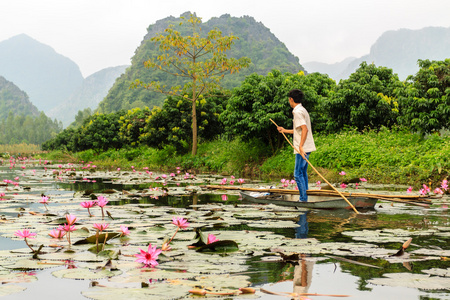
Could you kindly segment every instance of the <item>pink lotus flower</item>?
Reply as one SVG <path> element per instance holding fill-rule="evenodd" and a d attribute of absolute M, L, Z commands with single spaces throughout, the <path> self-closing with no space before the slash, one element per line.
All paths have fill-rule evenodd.
<path fill-rule="evenodd" d="M 367 182 L 367 179 L 365 178 L 360 178 L 359 180 L 362 182 Z"/>
<path fill-rule="evenodd" d="M 35 250 L 28 244 L 27 238 L 35 239 L 34 238 L 34 236 L 38 234 L 34 233 L 31 233 L 28 229 L 24 229 L 23 231 L 18 230 L 13 234 L 16 236 L 23 238 L 26 244 L 32 251 L 34 254 Z"/>
<path fill-rule="evenodd" d="M 245 181 L 243 178 L 239 178 L 238 181 L 238 183 L 242 185 Z"/>
<path fill-rule="evenodd" d="M 139 258 L 135 262 L 142 263 L 147 267 L 154 267 L 158 265 L 157 259 L 162 250 L 160 249 L 156 249 L 156 246 L 152 248 L 150 243 L 147 251 L 140 249 L 140 254 L 136 254 L 135 257 Z"/>
<path fill-rule="evenodd" d="M 340 186 L 340 187 L 345 189 L 347 186 L 345 183 L 341 183 Z"/>
<path fill-rule="evenodd" d="M 94 206 L 95 206 L 95 202 L 93 201 L 83 201 L 85 202 L 81 202 L 80 205 L 85 208 L 90 208 Z"/>
<path fill-rule="evenodd" d="M 286 178 L 285 180 L 284 178 L 279 181 L 283 184 L 286 182 Z"/>
<path fill-rule="evenodd" d="M 185 219 L 181 217 L 173 217 L 172 221 L 173 222 L 171 223 L 178 227 L 177 228 L 175 232 L 167 244 L 168 245 L 169 245 L 177 233 L 180 228 L 182 229 L 186 229 L 189 225 L 189 224 L 186 219 Z"/>
<path fill-rule="evenodd" d="M 170 177 L 175 177 L 175 174 L 174 173 L 170 173 Z"/>
<path fill-rule="evenodd" d="M 166 174 L 162 174 L 161 177 L 161 178 L 166 179 L 167 177 L 167 175 Z"/>
<path fill-rule="evenodd" d="M 101 206 L 102 216 L 102 221 L 104 218 L 104 205 L 105 207 L 108 202 L 110 202 L 106 199 L 108 198 L 106 198 L 102 196 L 98 196 L 97 199 L 96 203 L 100 208 Z"/>
<path fill-rule="evenodd" d="M 211 244 L 211 243 L 219 241 L 219 240 L 216 236 L 212 234 L 208 234 L 207 243 L 207 244 Z"/>
<path fill-rule="evenodd" d="M 444 179 L 441 184 L 441 189 L 445 190 L 446 192 L 448 189 L 448 181 L 445 179 Z"/>
<path fill-rule="evenodd" d="M 224 194 L 221 196 L 222 200 L 223 201 L 227 201 L 228 199 L 227 195 L 225 194 Z"/>
<path fill-rule="evenodd" d="M 62 227 L 63 230 L 67 233 L 68 233 L 76 231 L 76 229 L 74 225 L 64 224 Z"/>
<path fill-rule="evenodd" d="M 232 185 L 236 182 L 234 180 L 230 180 L 230 184 Z"/>
<path fill-rule="evenodd" d="M 93 227 L 100 231 L 101 232 L 109 227 L 109 224 L 105 223 L 94 223 Z"/>
<path fill-rule="evenodd" d="M 128 228 L 129 227 L 127 227 L 123 225 L 120 226 L 121 236 L 126 236 L 130 234 L 130 232 Z"/>
<path fill-rule="evenodd" d="M 342 171 L 338 174 L 342 176 L 346 175 L 346 172 Z"/>
<path fill-rule="evenodd" d="M 423 184 L 423 188 L 419 191 L 421 195 L 426 195 L 431 191 L 429 187 L 427 185 Z"/>
<path fill-rule="evenodd" d="M 83 201 L 85 202 L 81 202 L 80 205 L 85 208 L 87 208 L 88 212 L 90 217 L 92 217 L 92 214 L 90 212 L 90 208 L 95 206 L 96 204 L 96 202 L 92 201 Z"/>
<path fill-rule="evenodd" d="M 103 207 L 106 206 L 109 201 L 108 201 L 106 197 L 100 196 L 98 196 L 97 199 L 96 203 L 99 207 Z"/>
<path fill-rule="evenodd" d="M 68 234 L 66 236 L 69 243 L 70 246 L 71 244 L 71 242 L 70 233 L 75 231 L 76 229 L 74 225 L 66 224 L 65 223 L 63 227 L 62 225 L 62 229 Z"/>
<path fill-rule="evenodd" d="M 435 188 L 433 192 L 436 194 L 441 194 L 442 195 L 444 193 L 440 188 L 436 188 L 436 190 Z"/>
<path fill-rule="evenodd" d="M 33 237 L 37 235 L 37 233 L 33 233 L 28 230 L 29 229 L 24 229 L 23 231 L 17 230 L 14 234 L 14 235 L 25 239 L 30 238 L 30 239 L 34 239 L 35 238 Z"/>
<path fill-rule="evenodd" d="M 64 237 L 66 233 L 63 229 L 61 225 L 61 228 L 59 228 L 51 230 L 49 234 L 47 234 L 53 238 L 55 238 L 60 239 Z"/>
<path fill-rule="evenodd" d="M 413 189 L 412 186 L 409 186 L 408 190 L 407 188 L 407 193 L 411 193 Z"/>
<path fill-rule="evenodd" d="M 73 215 L 69 214 L 66 215 L 67 224 L 70 225 L 74 225 L 77 219 L 77 217 Z"/>
<path fill-rule="evenodd" d="M 44 205 L 46 209 L 47 210 L 48 210 L 47 205 L 48 205 L 48 201 L 49 197 L 45 196 L 42 196 L 40 201 L 38 202 L 43 204 L 44 204 Z"/>
<path fill-rule="evenodd" d="M 185 219 L 181 217 L 173 217 L 172 221 L 172 225 L 173 224 L 179 228 L 183 229 L 187 229 L 185 228 L 189 227 L 189 224 L 186 219 Z"/>

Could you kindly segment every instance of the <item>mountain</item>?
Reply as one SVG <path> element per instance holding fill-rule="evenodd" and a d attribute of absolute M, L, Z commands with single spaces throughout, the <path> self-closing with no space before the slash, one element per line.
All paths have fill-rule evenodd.
<path fill-rule="evenodd" d="M 0 75 L 12 82 L 27 93 L 32 103 L 39 109 L 46 113 L 70 96 L 83 82 L 83 77 L 77 64 L 68 58 L 56 53 L 52 48 L 33 39 L 25 34 L 21 34 L 4 41 L 0 42 Z"/>
<path fill-rule="evenodd" d="M 310 72 L 317 72 L 330 75 L 329 76 L 329 77 L 334 78 L 338 78 L 340 74 L 344 72 L 350 64 L 358 58 L 352 57 L 350 57 L 343 60 L 343 61 L 332 64 L 323 63 L 319 62 L 307 62 L 302 64 L 307 71 Z"/>
<path fill-rule="evenodd" d="M 286 46 L 276 38 L 274 34 L 260 22 L 256 22 L 254 18 L 247 16 L 236 18 L 227 14 L 217 18 L 213 18 L 201 24 L 203 35 L 217 27 L 224 36 L 231 34 L 238 37 L 231 49 L 225 53 L 230 57 L 238 58 L 246 56 L 253 60 L 250 67 L 230 76 L 226 75 L 222 81 L 222 85 L 229 90 L 239 85 L 245 77 L 253 73 L 265 75 L 272 69 L 277 69 L 283 72 L 297 73 L 304 70 L 297 57 L 290 53 Z M 108 113 L 124 109 L 147 106 L 151 108 L 155 106 L 161 106 L 166 96 L 155 92 L 151 92 L 142 88 L 130 89 L 131 83 L 137 79 L 145 82 L 158 81 L 169 86 L 185 84 L 182 80 L 162 72 L 144 68 L 143 62 L 159 54 L 158 49 L 150 39 L 158 33 L 162 33 L 171 23 L 183 34 L 190 35 L 189 31 L 184 27 L 178 27 L 182 17 L 186 17 L 191 14 L 188 12 L 181 15 L 180 18 L 170 17 L 160 20 L 148 27 L 146 35 L 132 58 L 132 65 L 115 83 L 104 100 L 100 102 L 97 112 Z"/>
<path fill-rule="evenodd" d="M 308 72 L 319 72 L 328 74 L 337 81 L 341 79 L 347 79 L 359 66 L 361 62 L 365 61 L 369 63 L 373 63 L 377 66 L 382 66 L 390 68 L 397 74 L 401 80 L 405 80 L 407 76 L 416 74 L 419 70 L 417 62 L 420 59 L 439 60 L 443 60 L 450 57 L 450 28 L 438 27 L 428 27 L 418 30 L 403 29 L 384 32 L 372 46 L 368 55 L 350 61 L 342 72 L 336 75 L 336 68 L 332 65 L 320 65 L 320 72 L 318 65 L 311 63 L 303 63 Z M 334 78 L 331 74 L 334 74 Z"/>
<path fill-rule="evenodd" d="M 31 116 L 35 117 L 39 116 L 39 112 L 36 106 L 33 105 L 29 100 L 27 94 L 18 88 L 13 82 L 7 81 L 4 77 L 0 76 L 0 120 L 3 120 L 7 118 L 10 111 L 15 115 Z"/>
<path fill-rule="evenodd" d="M 101 100 L 107 95 L 110 88 L 111 88 L 118 77 L 125 72 L 125 69 L 130 66 L 124 65 L 125 66 L 110 67 L 97 72 L 87 77 L 83 82 L 80 87 L 59 105 L 48 112 L 48 116 L 61 120 L 64 127 L 66 127 L 73 122 L 78 111 L 90 108 L 92 111 L 96 109 Z"/>

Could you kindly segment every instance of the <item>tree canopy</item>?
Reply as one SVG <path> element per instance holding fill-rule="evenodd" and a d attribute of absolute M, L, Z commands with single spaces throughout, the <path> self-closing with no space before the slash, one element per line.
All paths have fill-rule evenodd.
<path fill-rule="evenodd" d="M 158 81 L 153 81 L 147 84 L 136 78 L 135 86 L 141 86 L 148 89 L 172 96 L 189 99 L 192 106 L 191 112 L 192 126 L 192 154 L 196 156 L 197 148 L 197 132 L 198 128 L 197 121 L 196 106 L 200 96 L 209 97 L 212 91 L 220 88 L 219 82 L 227 72 L 232 74 L 249 65 L 250 61 L 247 57 L 242 57 L 238 59 L 226 56 L 225 52 L 231 49 L 233 41 L 238 38 L 232 35 L 227 36 L 223 36 L 221 31 L 217 29 L 210 30 L 204 37 L 201 33 L 201 19 L 191 14 L 185 24 L 191 29 L 190 35 L 182 35 L 180 31 L 175 30 L 174 26 L 170 26 L 166 29 L 164 34 L 158 34 L 150 40 L 154 41 L 159 47 L 160 54 L 156 57 L 148 60 L 143 64 L 148 68 L 153 69 L 158 69 L 166 73 L 176 77 L 187 79 L 183 86 L 173 85 L 170 88 Z M 181 22 L 180 27 L 185 23 Z"/>

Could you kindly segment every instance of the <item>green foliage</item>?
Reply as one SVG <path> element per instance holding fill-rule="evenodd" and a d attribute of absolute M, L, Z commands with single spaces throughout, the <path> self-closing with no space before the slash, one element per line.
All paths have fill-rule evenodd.
<path fill-rule="evenodd" d="M 85 108 L 84 110 L 80 110 L 75 117 L 75 121 L 70 124 L 69 127 L 73 127 L 74 128 L 78 127 L 82 125 L 84 121 L 92 115 L 92 110 L 89 108 Z"/>
<path fill-rule="evenodd" d="M 305 76 L 302 71 L 298 74 L 282 73 L 277 70 L 273 70 L 266 76 L 253 74 L 247 77 L 240 87 L 234 89 L 225 111 L 221 114 L 221 119 L 226 128 L 226 132 L 233 136 L 240 136 L 244 140 L 248 140 L 253 138 L 257 138 L 263 143 L 270 145 L 272 152 L 274 152 L 281 148 L 284 142 L 284 137 L 278 133 L 276 126 L 269 120 L 271 119 L 281 126 L 288 128 L 292 128 L 292 109 L 289 105 L 287 97 L 288 92 L 295 88 L 301 89 L 305 94 L 305 101 L 304 106 L 309 111 L 313 125 L 313 131 L 317 121 L 318 128 L 324 127 L 323 122 L 325 122 L 324 113 L 325 108 L 322 104 L 330 92 L 334 89 L 335 85 L 334 81 L 323 75 L 316 73 Z"/>
<path fill-rule="evenodd" d="M 253 73 L 266 74 L 273 68 L 286 72 L 296 73 L 304 69 L 299 63 L 297 58 L 289 52 L 285 45 L 278 40 L 264 25 L 247 16 L 239 18 L 224 15 L 219 18 L 212 18 L 208 21 L 201 24 L 203 38 L 210 30 L 218 29 L 225 35 L 233 35 L 239 38 L 230 50 L 228 57 L 237 59 L 246 56 L 252 61 L 250 67 L 232 75 L 225 75 L 221 84 L 224 88 L 231 89 L 238 86 L 248 76 Z M 147 34 L 132 59 L 132 64 L 120 78 L 118 78 L 106 97 L 100 103 L 97 111 L 101 113 L 109 113 L 123 109 L 128 110 L 137 107 L 142 108 L 146 107 L 162 106 L 165 96 L 159 93 L 141 89 L 129 89 L 137 78 L 143 82 L 159 81 L 162 85 L 173 86 L 182 86 L 187 82 L 182 78 L 173 76 L 158 70 L 150 72 L 144 67 L 144 62 L 159 55 L 159 49 L 151 39 L 171 25 L 178 25 L 183 19 L 179 18 L 169 17 L 149 26 Z M 180 27 L 179 32 L 184 35 L 190 35 L 186 28 Z"/>
<path fill-rule="evenodd" d="M 373 181 L 399 183 L 408 180 L 438 180 L 448 176 L 450 169 L 450 138 L 433 135 L 424 138 L 419 135 L 410 133 L 405 130 L 381 128 L 379 132 L 373 131 L 360 132 L 354 131 L 346 131 L 335 134 L 315 136 L 317 150 L 311 155 L 310 160 L 313 165 L 332 170 L 336 172 L 343 170 L 352 177 L 368 177 Z"/>
<path fill-rule="evenodd" d="M 13 144 L 26 143 L 40 145 L 46 141 L 55 137 L 62 129 L 62 124 L 56 120 L 52 121 L 42 111 L 38 117 L 18 115 L 14 115 L 12 111 L 10 111 L 6 120 L 2 120 L 0 123 L 0 144 Z"/>
<path fill-rule="evenodd" d="M 120 149 L 124 144 L 119 134 L 120 125 L 119 122 L 120 117 L 126 113 L 123 110 L 118 112 L 109 114 L 95 114 L 86 119 L 81 127 L 75 128 L 69 128 L 60 133 L 53 139 L 46 142 L 42 145 L 43 150 L 67 150 L 72 152 L 76 152 L 91 149 L 95 150 L 96 152 L 108 150 L 110 148 Z"/>
<path fill-rule="evenodd" d="M 231 35 L 225 36 L 217 29 L 210 30 L 205 36 L 201 36 L 201 19 L 192 14 L 184 21 L 180 22 L 179 27 L 190 32 L 184 35 L 172 25 L 165 29 L 164 34 L 159 33 L 150 40 L 158 46 L 158 55 L 144 62 L 145 66 L 150 69 L 162 71 L 166 73 L 187 80 L 182 86 L 170 84 L 170 88 L 158 80 L 146 83 L 137 78 L 134 86 L 141 86 L 147 89 L 169 95 L 187 98 L 191 101 L 192 109 L 191 119 L 192 123 L 192 155 L 197 154 L 198 136 L 198 118 L 196 112 L 197 100 L 201 100 L 202 96 L 210 95 L 213 91 L 221 88 L 219 83 L 225 74 L 233 74 L 248 66 L 251 60 L 246 57 L 235 58 L 229 57 L 224 53 L 230 50 L 237 37 Z"/>
<path fill-rule="evenodd" d="M 406 83 L 404 88 L 398 90 L 401 115 L 399 119 L 401 124 L 407 126 L 413 130 L 423 134 L 438 131 L 443 128 L 450 128 L 450 58 L 443 61 L 418 60 L 420 69 L 416 75 L 408 77 L 409 83 Z"/>
<path fill-rule="evenodd" d="M 140 142 L 147 144 L 147 145 L 161 149 L 167 145 L 173 145 L 179 153 L 185 153 L 192 144 L 191 107 L 191 101 L 185 98 L 173 97 L 168 97 L 165 101 L 162 109 L 155 107 L 150 113 L 148 109 L 145 110 L 146 114 L 145 124 L 142 127 L 142 132 L 139 138 Z M 217 95 L 206 100 L 202 95 L 197 101 L 196 110 L 198 125 L 198 134 L 200 139 L 205 141 L 210 140 L 221 134 L 223 130 L 218 118 L 224 109 L 227 97 L 224 95 Z"/>
<path fill-rule="evenodd" d="M 203 169 L 210 171 L 232 174 L 250 174 L 254 175 L 255 170 L 253 168 L 259 168 L 259 165 L 265 157 L 268 152 L 268 147 L 256 139 L 252 139 L 245 142 L 239 139 L 235 139 L 231 141 L 224 139 L 218 139 L 204 144 L 199 147 L 198 155 L 195 157 L 187 155 L 182 158 L 181 165 L 185 168 Z"/>
<path fill-rule="evenodd" d="M 390 127 L 396 124 L 396 119 L 399 113 L 398 105 L 394 91 L 402 85 L 397 75 L 393 74 L 392 70 L 384 67 L 377 67 L 374 65 L 363 62 L 357 70 L 346 80 L 341 80 L 336 89 L 335 93 L 332 93 L 326 103 L 326 108 L 328 117 L 327 130 L 333 132 L 337 132 L 346 126 L 354 127 L 361 131 L 366 128 L 370 128 L 375 129 L 383 126 Z"/>

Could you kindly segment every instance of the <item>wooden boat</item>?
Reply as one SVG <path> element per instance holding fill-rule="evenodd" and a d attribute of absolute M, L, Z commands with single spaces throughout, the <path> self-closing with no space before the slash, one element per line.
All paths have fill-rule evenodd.
<path fill-rule="evenodd" d="M 243 201 L 254 203 L 267 204 L 273 204 L 283 206 L 292 206 L 301 208 L 322 209 L 352 209 L 350 205 L 340 196 L 328 196 L 308 195 L 308 202 L 302 202 L 298 201 L 299 196 L 290 194 L 259 192 L 248 192 L 240 191 Z M 346 199 L 356 208 L 373 209 L 378 200 L 379 199 L 360 196 L 350 196 Z"/>

